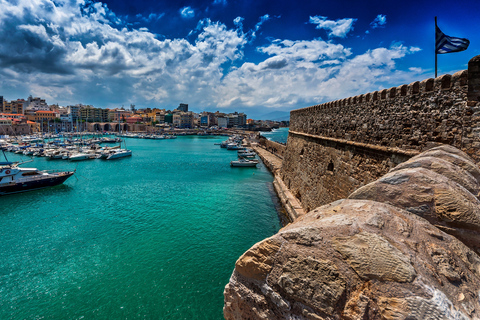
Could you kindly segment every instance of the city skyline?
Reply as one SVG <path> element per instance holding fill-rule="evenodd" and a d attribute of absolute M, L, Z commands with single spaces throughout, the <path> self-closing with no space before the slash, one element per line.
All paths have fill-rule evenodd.
<path fill-rule="evenodd" d="M 480 9 L 480 4 L 457 0 L 454 5 L 447 1 L 405 1 L 400 4 L 385 3 L 381 1 L 320 3 L 212 0 L 204 1 L 157 2 L 141 0 L 131 3 L 124 1 L 76 1 L 24 0 L 14 1 L 0 0 L 2 11 L 0 15 L 0 94 L 7 100 L 24 99 L 30 95 L 42 97 L 50 104 L 70 105 L 81 103 L 104 108 L 112 108 L 134 104 L 139 108 L 162 108 L 188 102 L 193 111 L 245 112 L 255 118 L 274 111 L 287 111 L 428 78 L 434 77 L 434 17 L 438 15 L 438 26 L 446 35 L 470 39 L 470 46 L 466 51 L 438 56 L 438 75 L 466 69 L 469 58 L 479 54 L 479 36 L 474 32 Z"/>

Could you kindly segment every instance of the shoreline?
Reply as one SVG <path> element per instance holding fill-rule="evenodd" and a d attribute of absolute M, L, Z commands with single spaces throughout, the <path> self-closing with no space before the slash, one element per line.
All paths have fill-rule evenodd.
<path fill-rule="evenodd" d="M 279 174 L 282 166 L 283 159 L 260 146 L 258 143 L 251 141 L 247 141 L 247 142 L 260 158 L 264 164 L 274 176 L 273 185 L 275 191 L 286 214 L 285 220 L 289 222 L 283 227 L 296 220 L 300 216 L 304 215 L 305 211 L 298 200 L 290 191 L 284 183 Z"/>

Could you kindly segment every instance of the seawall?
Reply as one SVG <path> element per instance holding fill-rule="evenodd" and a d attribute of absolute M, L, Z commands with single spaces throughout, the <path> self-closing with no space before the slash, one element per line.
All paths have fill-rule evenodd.
<path fill-rule="evenodd" d="M 268 147 L 262 145 L 254 144 L 253 143 L 252 147 L 257 154 L 262 160 L 265 165 L 272 173 L 274 177 L 273 185 L 276 193 L 279 198 L 282 205 L 286 212 L 286 222 L 292 222 L 298 217 L 305 213 L 300 203 L 293 195 L 283 182 L 279 175 L 281 168 L 283 160 L 279 155 L 274 153 L 267 149 Z"/>

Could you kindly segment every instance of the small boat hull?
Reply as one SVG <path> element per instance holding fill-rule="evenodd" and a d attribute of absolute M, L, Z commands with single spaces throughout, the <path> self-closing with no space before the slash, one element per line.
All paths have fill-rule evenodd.
<path fill-rule="evenodd" d="M 231 161 L 230 164 L 233 167 L 256 167 L 256 166 L 258 162 L 250 161 Z"/>
<path fill-rule="evenodd" d="M 71 176 L 75 173 L 71 171 L 69 172 L 63 172 L 61 173 L 48 175 L 47 177 L 28 181 L 24 181 L 13 183 L 6 185 L 0 186 L 0 195 L 5 195 L 19 193 L 41 189 L 54 186 L 61 184 Z"/>

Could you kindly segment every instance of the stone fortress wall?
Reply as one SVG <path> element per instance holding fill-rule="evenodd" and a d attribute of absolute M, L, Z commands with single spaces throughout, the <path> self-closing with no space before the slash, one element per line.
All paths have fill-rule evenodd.
<path fill-rule="evenodd" d="M 480 60 L 480 55 L 471 59 L 467 70 L 463 70 L 451 75 L 447 75 L 360 95 L 292 111 L 290 119 L 290 131 L 280 176 L 284 183 L 302 204 L 303 208 L 308 211 L 321 205 L 346 197 L 356 189 L 386 174 L 390 169 L 423 151 L 441 144 L 449 144 L 465 152 L 476 161 L 480 161 Z"/>
<path fill-rule="evenodd" d="M 480 170 L 479 166 L 480 72 L 480 55 L 470 60 L 468 69 L 454 74 L 299 110 L 292 111 L 290 131 L 281 169 L 275 171 L 275 186 L 284 204 L 290 203 L 295 219 L 275 235 L 256 244 L 239 258 L 225 291 L 224 315 L 226 319 L 462 319 L 480 319 Z M 300 210 L 295 210 L 295 205 L 289 191 L 301 202 Z"/>

